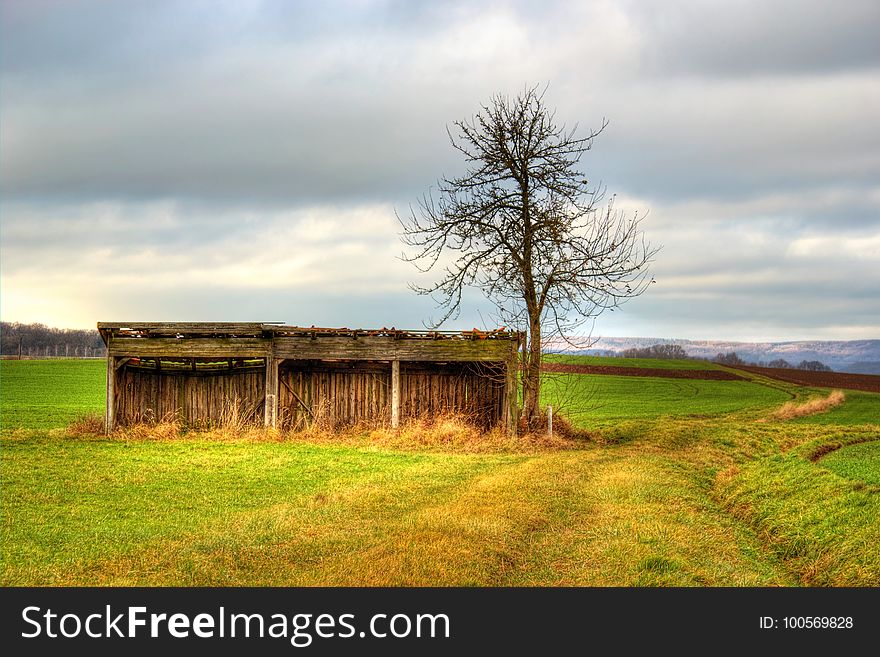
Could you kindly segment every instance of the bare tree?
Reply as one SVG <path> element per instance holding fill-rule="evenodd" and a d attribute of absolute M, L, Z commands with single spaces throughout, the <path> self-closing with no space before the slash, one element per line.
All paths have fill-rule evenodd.
<path fill-rule="evenodd" d="M 643 292 L 650 282 L 646 267 L 656 252 L 644 239 L 637 214 L 629 219 L 613 207 L 613 198 L 603 206 L 604 189 L 590 186 L 577 165 L 607 124 L 581 138 L 555 121 L 555 113 L 545 106 L 543 92 L 534 87 L 513 98 L 496 94 L 471 120 L 457 121 L 448 132 L 452 146 L 463 155 L 468 167 L 463 175 L 439 180 L 437 198 L 429 191 L 405 217 L 398 216 L 402 226 L 402 241 L 412 249 L 403 259 L 414 263 L 421 271 L 442 270 L 439 279 L 426 287 L 411 285 L 416 292 L 433 296 L 443 313 L 435 327 L 459 314 L 463 291 L 469 286 L 478 288 L 496 305 L 501 323 L 526 332 L 527 344 L 523 351 L 523 418 L 530 423 L 538 414 L 542 337 L 552 333 L 564 336 L 590 319 Z"/>

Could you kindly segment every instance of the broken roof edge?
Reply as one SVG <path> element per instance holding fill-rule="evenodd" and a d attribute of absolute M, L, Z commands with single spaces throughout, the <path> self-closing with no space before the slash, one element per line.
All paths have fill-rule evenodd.
<path fill-rule="evenodd" d="M 379 329 L 361 329 L 318 327 L 314 326 L 306 327 L 287 325 L 282 322 L 97 322 L 97 328 L 106 345 L 111 335 L 126 338 L 175 337 L 235 337 L 276 336 L 325 337 L 329 336 L 344 337 L 392 337 L 396 339 L 504 339 L 522 341 L 522 332 L 511 331 L 504 327 L 486 331 L 475 328 L 468 330 L 414 330 L 383 327 Z"/>

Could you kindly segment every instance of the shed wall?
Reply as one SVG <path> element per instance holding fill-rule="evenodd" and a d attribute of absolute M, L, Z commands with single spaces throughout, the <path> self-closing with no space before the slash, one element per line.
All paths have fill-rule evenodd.
<path fill-rule="evenodd" d="M 288 361 L 281 366 L 279 374 L 279 417 L 284 428 L 302 428 L 315 421 L 331 426 L 342 426 L 359 424 L 382 425 L 390 416 L 391 393 L 390 388 L 390 364 L 379 362 L 327 363 L 311 361 Z"/>
<path fill-rule="evenodd" d="M 256 370 L 227 373 L 201 373 L 194 374 L 144 371 L 136 368 L 123 367 L 116 380 L 116 424 L 124 426 L 142 422 L 150 422 L 174 419 L 190 426 L 218 425 L 233 420 L 247 424 L 262 425 L 265 384 L 264 370 Z"/>
<path fill-rule="evenodd" d="M 283 427 L 301 428 L 315 421 L 332 426 L 363 424 L 374 426 L 388 424 L 391 416 L 391 367 L 389 362 L 355 362 L 287 361 L 281 366 L 279 392 L 279 416 Z M 503 418 L 506 399 L 503 363 L 401 363 L 400 412 L 402 418 L 416 418 L 453 413 L 464 415 L 477 425 L 486 428 L 499 424 Z"/>
<path fill-rule="evenodd" d="M 487 429 L 500 423 L 503 417 L 505 400 L 505 387 L 503 363 L 460 363 L 439 365 L 411 363 L 401 365 L 401 416 L 405 418 L 415 418 L 457 414 L 465 416 L 477 426 Z"/>

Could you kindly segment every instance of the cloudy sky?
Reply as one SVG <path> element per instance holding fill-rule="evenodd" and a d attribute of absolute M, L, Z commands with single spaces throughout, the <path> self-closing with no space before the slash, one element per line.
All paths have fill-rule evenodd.
<path fill-rule="evenodd" d="M 582 162 L 585 174 L 617 194 L 618 207 L 649 212 L 643 226 L 651 242 L 663 245 L 651 270 L 658 283 L 617 312 L 598 318 L 595 335 L 763 340 L 880 338 L 880 4 L 876 0 L 487 2 L 348 1 L 344 2 L 3 0 L 0 33 L 0 259 L 0 314 L 4 321 L 37 321 L 63 327 L 93 327 L 97 320 L 227 320 L 282 321 L 302 325 L 419 327 L 432 313 L 432 303 L 406 289 L 416 272 L 401 260 L 395 210 L 403 212 L 442 175 L 461 173 L 463 164 L 447 141 L 446 125 L 471 115 L 492 95 L 550 83 L 545 98 L 567 124 L 588 128 L 611 122 Z M 484 326 L 490 306 L 473 294 L 454 327 Z"/>

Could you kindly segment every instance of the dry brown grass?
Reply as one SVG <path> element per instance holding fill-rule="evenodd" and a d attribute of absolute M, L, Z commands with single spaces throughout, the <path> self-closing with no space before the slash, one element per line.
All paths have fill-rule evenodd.
<path fill-rule="evenodd" d="M 153 441 L 191 439 L 202 439 L 222 441 L 289 441 L 315 444 L 390 449 L 406 451 L 436 451 L 462 453 L 536 453 L 550 451 L 578 449 L 591 438 L 586 432 L 575 428 L 563 417 L 554 415 L 554 433 L 552 437 L 538 431 L 510 437 L 502 428 L 484 430 L 477 427 L 465 417 L 451 414 L 432 418 L 422 418 L 405 421 L 398 429 L 391 428 L 389 424 L 372 425 L 338 426 L 329 421 L 326 415 L 319 415 L 309 425 L 299 429 L 267 429 L 231 412 L 222 422 L 212 426 L 186 427 L 173 415 L 154 422 L 144 422 L 118 428 L 112 433 L 115 438 L 130 441 Z"/>
<path fill-rule="evenodd" d="M 781 407 L 770 415 L 770 419 L 783 420 L 788 420 L 820 413 L 825 412 L 841 404 L 845 401 L 845 394 L 840 390 L 834 390 L 825 398 L 815 398 L 801 404 L 793 402 L 787 402 Z"/>
<path fill-rule="evenodd" d="M 112 437 L 123 441 L 170 441 L 193 440 L 207 440 L 219 442 L 236 442 L 279 441 L 284 439 L 284 434 L 278 430 L 264 428 L 246 424 L 238 426 L 222 426 L 189 428 L 174 420 L 152 423 L 140 423 L 118 428 L 113 432 Z"/>
<path fill-rule="evenodd" d="M 237 398 L 227 399 L 222 408 L 217 422 L 198 422 L 191 426 L 187 426 L 176 413 L 170 413 L 160 418 L 154 419 L 146 415 L 143 420 L 114 430 L 113 436 L 123 440 L 142 441 L 176 440 L 191 437 L 220 441 L 239 440 L 277 440 L 281 433 L 277 431 L 264 429 L 261 422 L 257 425 L 253 409 L 249 409 Z"/>
<path fill-rule="evenodd" d="M 65 432 L 68 436 L 74 437 L 93 436 L 103 433 L 104 429 L 104 422 L 102 417 L 96 413 L 90 413 L 77 418 L 66 427 Z"/>
<path fill-rule="evenodd" d="M 169 420 L 167 421 L 160 421 L 153 423 L 140 423 L 118 428 L 113 432 L 113 436 L 125 440 L 139 441 L 150 440 L 169 440 L 181 437 L 182 426 L 177 420 Z"/>
<path fill-rule="evenodd" d="M 374 427 L 350 427 L 346 429 L 327 429 L 316 424 L 301 431 L 290 432 L 287 436 L 291 440 L 321 444 L 330 444 L 414 451 L 435 451 L 466 453 L 530 453 L 559 450 L 575 449 L 583 445 L 586 436 L 580 433 L 578 438 L 568 437 L 561 432 L 555 432 L 552 438 L 543 433 L 529 433 L 524 435 L 510 436 L 501 428 L 482 430 L 471 423 L 464 417 L 453 415 L 445 415 L 440 417 L 415 419 L 404 422 L 397 430 L 386 426 Z M 554 417 L 554 430 L 557 421 Z"/>

